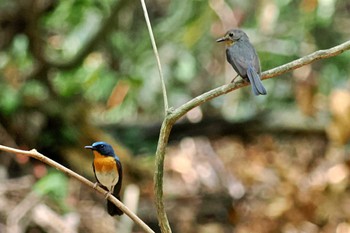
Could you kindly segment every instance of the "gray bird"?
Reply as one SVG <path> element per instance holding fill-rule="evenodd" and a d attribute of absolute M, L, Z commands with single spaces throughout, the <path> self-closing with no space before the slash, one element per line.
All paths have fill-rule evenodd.
<path fill-rule="evenodd" d="M 245 32 L 239 29 L 232 29 L 227 32 L 224 37 L 220 38 L 215 41 L 220 42 L 226 42 L 226 56 L 227 60 L 238 74 L 232 81 L 233 82 L 238 75 L 247 80 L 251 83 L 252 88 L 252 92 L 256 95 L 266 95 L 266 90 L 263 85 L 260 79 L 260 75 L 261 71 L 259 58 L 255 49 L 250 42 L 248 37 Z"/>

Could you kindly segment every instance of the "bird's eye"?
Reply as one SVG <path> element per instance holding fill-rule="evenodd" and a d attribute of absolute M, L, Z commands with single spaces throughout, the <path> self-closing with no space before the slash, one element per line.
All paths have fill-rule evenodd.
<path fill-rule="evenodd" d="M 233 33 L 231 33 L 233 32 L 229 33 L 229 37 L 233 37 Z"/>

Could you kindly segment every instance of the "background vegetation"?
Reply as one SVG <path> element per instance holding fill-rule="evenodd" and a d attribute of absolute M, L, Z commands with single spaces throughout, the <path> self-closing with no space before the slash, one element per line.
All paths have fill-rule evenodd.
<path fill-rule="evenodd" d="M 165 194 L 173 232 L 350 232 L 349 193 L 349 147 L 350 129 L 349 52 L 336 57 L 314 63 L 277 78 L 263 81 L 269 95 L 254 97 L 249 86 L 218 98 L 191 111 L 174 127 L 166 161 Z M 159 77 L 148 34 L 139 2 L 123 0 L 113 1 L 76 0 L 72 1 L 38 0 L 2 1 L 0 8 L 0 144 L 21 148 L 34 148 L 93 180 L 91 165 L 92 156 L 81 148 L 95 141 L 103 140 L 113 143 L 125 167 L 125 188 L 130 184 L 137 184 L 141 191 L 138 213 L 154 230 L 158 231 L 153 202 L 153 158 L 160 126 L 164 113 Z M 230 28 L 239 27 L 245 30 L 258 51 L 264 71 L 321 49 L 326 49 L 348 40 L 350 36 L 350 2 L 337 0 L 213 1 L 168 1 L 158 0 L 147 2 L 165 76 L 170 105 L 176 107 L 200 94 L 232 80 L 235 74 L 225 59 L 225 48 L 214 41 Z M 11 221 L 16 206 L 35 192 L 37 203 L 44 204 L 59 216 L 73 216 L 76 221 L 71 228 L 79 232 L 98 232 L 103 226 L 105 232 L 113 232 L 115 221 L 105 215 L 103 201 L 66 177 L 49 170 L 39 162 L 3 154 L 0 158 L 2 189 L 0 193 L 1 217 L 0 231 L 14 225 Z M 39 221 L 35 211 L 26 212 L 20 225 L 27 232 L 50 232 L 52 229 Z M 106 216 L 106 222 L 93 221 L 94 216 Z"/>

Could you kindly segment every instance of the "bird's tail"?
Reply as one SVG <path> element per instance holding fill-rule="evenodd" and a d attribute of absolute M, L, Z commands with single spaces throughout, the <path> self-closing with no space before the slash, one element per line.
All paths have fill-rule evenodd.
<path fill-rule="evenodd" d="M 119 216 L 123 214 L 123 211 L 111 202 L 108 199 L 107 201 L 107 211 L 111 216 L 118 215 L 119 215 Z M 119 196 L 115 197 L 119 200 L 120 200 L 120 197 Z"/>
<path fill-rule="evenodd" d="M 247 70 L 247 75 L 252 87 L 252 92 L 256 95 L 265 95 L 267 94 L 266 90 L 263 85 L 260 79 L 260 77 L 257 72 L 253 67 L 249 66 Z"/>

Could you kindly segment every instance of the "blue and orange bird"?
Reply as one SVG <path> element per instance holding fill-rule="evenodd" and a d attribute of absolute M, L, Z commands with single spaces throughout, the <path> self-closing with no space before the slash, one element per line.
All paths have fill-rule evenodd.
<path fill-rule="evenodd" d="M 89 146 L 85 146 L 85 149 L 91 149 L 94 155 L 93 168 L 94 174 L 97 181 L 105 190 L 111 193 L 120 200 L 120 193 L 122 182 L 122 166 L 118 156 L 114 152 L 112 146 L 105 142 L 96 142 Z M 112 216 L 117 215 L 122 215 L 123 213 L 121 209 L 120 209 L 107 199 L 107 209 L 108 213 Z"/>

